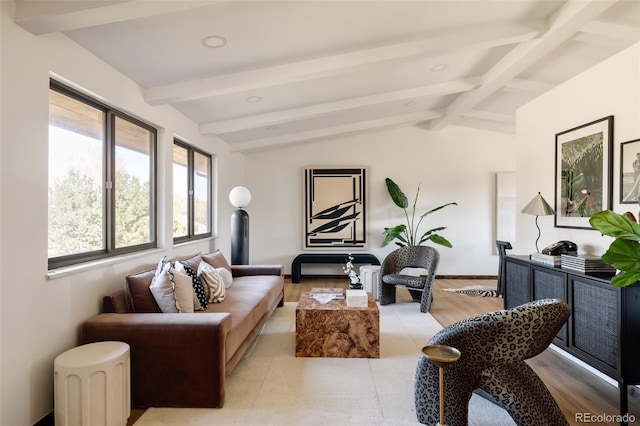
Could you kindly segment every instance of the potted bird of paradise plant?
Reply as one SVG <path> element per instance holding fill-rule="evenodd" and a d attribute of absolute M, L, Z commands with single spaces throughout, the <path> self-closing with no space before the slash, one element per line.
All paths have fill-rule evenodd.
<path fill-rule="evenodd" d="M 422 214 L 416 219 L 416 206 L 420 190 L 420 183 L 418 186 L 414 200 L 410 210 L 408 198 L 394 181 L 387 177 L 385 180 L 388 192 L 395 205 L 403 209 L 406 220 L 406 224 L 402 224 L 391 227 L 384 228 L 383 233 L 385 237 L 381 246 L 384 247 L 396 239 L 395 244 L 401 247 L 408 246 L 418 246 L 428 241 L 447 247 L 451 248 L 452 244 L 444 237 L 437 233 L 447 228 L 445 227 L 437 227 L 429 229 L 420 235 L 419 232 L 422 222 L 425 217 L 450 205 L 457 205 L 457 202 L 450 202 L 432 209 Z"/>

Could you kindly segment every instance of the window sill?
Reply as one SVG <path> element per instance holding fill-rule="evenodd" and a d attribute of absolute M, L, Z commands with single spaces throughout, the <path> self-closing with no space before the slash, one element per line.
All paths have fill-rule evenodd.
<path fill-rule="evenodd" d="M 136 259 L 134 258 L 157 254 L 159 253 L 166 252 L 166 249 L 156 248 L 155 249 L 147 250 L 135 253 L 130 253 L 119 256 L 112 257 L 101 259 L 96 261 L 88 262 L 76 265 L 67 266 L 48 271 L 46 276 L 48 280 L 52 280 L 100 268 L 127 260 Z"/>
<path fill-rule="evenodd" d="M 63 267 L 48 271 L 46 276 L 48 280 L 52 280 L 100 268 L 121 262 L 124 260 L 129 260 L 145 256 L 152 256 L 161 253 L 166 253 L 167 249 L 157 248 L 154 249 L 107 258 L 85 263 Z M 187 241 L 173 245 L 174 248 L 181 247 L 213 240 L 217 238 L 213 236 L 195 240 Z"/>

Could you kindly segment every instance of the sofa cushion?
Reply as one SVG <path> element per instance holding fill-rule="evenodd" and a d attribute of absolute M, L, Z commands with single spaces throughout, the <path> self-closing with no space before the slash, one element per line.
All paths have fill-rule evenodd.
<path fill-rule="evenodd" d="M 214 267 L 217 268 L 223 267 L 224 268 L 231 272 L 231 267 L 230 265 L 220 250 L 218 249 L 212 253 L 203 255 L 202 254 L 201 259 L 205 261 Z"/>
<path fill-rule="evenodd" d="M 174 262 L 174 264 L 178 262 L 182 262 L 187 264 L 188 265 L 193 269 L 197 271 L 199 265 L 202 260 L 202 256 L 199 254 L 183 259 L 179 259 Z"/>
<path fill-rule="evenodd" d="M 125 293 L 127 309 L 129 312 L 144 313 L 158 313 L 162 312 L 155 300 L 151 292 L 149 287 L 155 275 L 156 268 L 125 276 Z"/>
<path fill-rule="evenodd" d="M 224 301 L 225 297 L 225 284 L 217 269 L 205 262 L 201 262 L 197 272 L 203 285 L 204 285 L 209 303 L 220 303 Z M 227 271 L 223 268 L 218 268 L 223 271 Z"/>

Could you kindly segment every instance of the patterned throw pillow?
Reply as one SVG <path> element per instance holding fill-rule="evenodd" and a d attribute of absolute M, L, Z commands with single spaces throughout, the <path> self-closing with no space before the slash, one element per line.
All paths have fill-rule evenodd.
<path fill-rule="evenodd" d="M 175 267 L 178 272 L 182 272 L 183 269 L 192 279 L 192 285 L 194 293 L 194 310 L 202 310 L 206 308 L 208 304 L 207 294 L 203 285 L 195 270 L 186 262 L 182 261 L 175 262 Z"/>
<path fill-rule="evenodd" d="M 162 312 L 167 313 L 178 313 L 172 279 L 170 272 L 171 266 L 170 262 L 165 261 L 164 256 L 159 263 L 149 288 L 155 300 Z"/>
<path fill-rule="evenodd" d="M 205 262 L 201 262 L 198 268 L 197 274 L 207 290 L 209 303 L 220 303 L 224 301 L 225 297 L 225 286 L 221 276 L 218 272 L 217 269 Z"/>

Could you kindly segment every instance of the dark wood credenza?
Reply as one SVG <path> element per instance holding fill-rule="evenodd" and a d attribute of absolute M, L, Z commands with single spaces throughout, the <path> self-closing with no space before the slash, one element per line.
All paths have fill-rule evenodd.
<path fill-rule="evenodd" d="M 615 288 L 610 285 L 611 274 L 586 274 L 561 267 L 547 266 L 530 261 L 528 256 L 518 256 L 510 255 L 505 257 L 505 285 L 504 304 L 505 310 L 533 300 L 549 298 L 556 298 L 567 302 L 571 308 L 571 316 L 553 341 L 555 345 L 617 381 L 620 389 L 620 414 L 628 413 L 627 385 L 640 384 L 640 282 L 626 288 Z"/>

